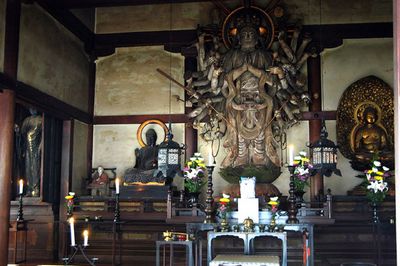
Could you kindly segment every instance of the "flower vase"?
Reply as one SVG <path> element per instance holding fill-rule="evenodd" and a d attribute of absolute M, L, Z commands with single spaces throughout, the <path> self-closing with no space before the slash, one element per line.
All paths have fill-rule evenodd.
<path fill-rule="evenodd" d="M 299 190 L 294 192 L 296 205 L 297 208 L 301 208 L 302 204 L 303 202 L 304 204 L 304 200 L 303 197 L 305 193 L 305 191 Z"/>
<path fill-rule="evenodd" d="M 276 214 L 274 213 L 273 212 L 272 216 L 269 226 L 269 231 L 272 232 L 275 230 L 276 224 L 276 216 L 275 218 Z"/>
<path fill-rule="evenodd" d="M 198 207 L 199 202 L 199 198 L 200 192 L 190 192 L 188 193 L 188 197 L 187 201 L 188 205 L 189 208 Z"/>
<path fill-rule="evenodd" d="M 378 223 L 380 222 L 378 214 L 378 210 L 379 204 L 376 202 L 371 202 L 372 214 L 372 222 L 374 223 Z"/>
<path fill-rule="evenodd" d="M 221 218 L 220 224 L 221 228 L 221 232 L 228 232 L 229 230 L 229 223 L 225 215 L 223 218 Z"/>

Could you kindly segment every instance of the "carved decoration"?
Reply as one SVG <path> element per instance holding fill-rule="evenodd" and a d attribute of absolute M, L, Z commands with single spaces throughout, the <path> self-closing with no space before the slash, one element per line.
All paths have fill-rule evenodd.
<path fill-rule="evenodd" d="M 185 73 L 186 89 L 191 96 L 189 100 L 194 108 L 189 117 L 194 118 L 193 126 L 199 130 L 199 134 L 207 141 L 219 140 L 225 136 L 223 145 L 228 154 L 220 165 L 227 172 L 242 172 L 249 168 L 261 169 L 263 173 L 256 180 L 263 182 L 271 182 L 279 176 L 282 163 L 277 149 L 286 149 L 286 131 L 298 122 L 300 110 L 311 101 L 306 89 L 306 76 L 300 71 L 309 56 L 315 55 L 313 51 L 307 47 L 311 40 L 307 35 L 302 35 L 300 25 L 287 27 L 287 17 L 282 17 L 283 7 L 275 5 L 265 10 L 245 4 L 229 13 L 222 24 L 222 39 L 218 29 L 219 25 L 210 25 L 199 28 L 199 34 L 196 46 L 198 53 L 198 72 Z M 229 182 L 237 182 L 237 178 L 229 179 L 233 175 L 220 173 Z"/>

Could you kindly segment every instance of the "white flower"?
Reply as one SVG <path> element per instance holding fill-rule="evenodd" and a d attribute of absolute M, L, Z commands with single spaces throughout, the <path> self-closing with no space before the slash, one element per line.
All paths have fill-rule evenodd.
<path fill-rule="evenodd" d="M 386 190 L 387 188 L 387 183 L 382 181 L 372 181 L 367 187 L 367 189 L 370 189 L 374 191 L 374 193 L 377 193 L 378 191 L 382 192 Z"/>
<path fill-rule="evenodd" d="M 230 198 L 230 195 L 228 194 L 222 193 L 223 198 Z"/>
<path fill-rule="evenodd" d="M 278 201 L 278 197 L 277 196 L 275 197 L 270 197 L 270 201 L 277 202 Z"/>
<path fill-rule="evenodd" d="M 190 160 L 192 161 L 196 161 L 198 159 L 195 157 L 191 157 Z"/>
<path fill-rule="evenodd" d="M 377 161 L 374 161 L 373 164 L 374 166 L 379 167 L 381 166 L 381 162 Z"/>
<path fill-rule="evenodd" d="M 200 160 L 198 161 L 203 162 L 204 160 L 204 158 L 200 157 L 198 157 L 197 160 Z"/>
<path fill-rule="evenodd" d="M 299 175 L 302 175 L 309 174 L 309 169 L 308 168 L 304 169 L 305 168 L 299 168 Z"/>
<path fill-rule="evenodd" d="M 372 168 L 372 172 L 376 173 L 377 171 L 378 173 L 378 168 L 374 167 Z"/>
<path fill-rule="evenodd" d="M 294 157 L 294 160 L 301 160 L 301 156 L 298 156 L 298 155 Z"/>
<path fill-rule="evenodd" d="M 69 192 L 70 197 L 71 196 L 74 196 L 75 194 L 75 192 Z"/>
<path fill-rule="evenodd" d="M 191 169 L 193 170 L 189 172 L 186 172 L 186 177 L 189 179 L 193 179 L 197 177 L 198 172 L 199 171 L 195 169 Z"/>
<path fill-rule="evenodd" d="M 197 153 L 199 152 L 193 154 L 195 155 L 193 156 L 197 157 L 201 157 L 201 153 Z"/>
<path fill-rule="evenodd" d="M 384 166 L 381 168 L 385 171 L 389 171 L 390 169 L 388 167 Z"/>
<path fill-rule="evenodd" d="M 300 151 L 299 153 L 300 155 L 305 157 L 307 153 L 304 151 Z"/>

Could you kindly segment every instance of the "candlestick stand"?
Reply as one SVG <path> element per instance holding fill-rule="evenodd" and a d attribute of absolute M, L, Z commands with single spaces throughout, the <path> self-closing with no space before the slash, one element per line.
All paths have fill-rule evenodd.
<path fill-rule="evenodd" d="M 20 193 L 19 196 L 19 206 L 17 216 L 17 221 L 22 221 L 24 220 L 23 215 L 23 193 Z"/>
<path fill-rule="evenodd" d="M 120 214 L 119 197 L 119 193 L 116 193 L 115 196 L 115 203 L 114 218 L 114 222 L 116 222 L 116 223 L 120 222 Z"/>
<path fill-rule="evenodd" d="M 214 168 L 214 166 L 207 166 L 208 178 L 207 194 L 206 203 L 205 214 L 206 212 L 206 218 L 204 222 L 205 223 L 213 223 L 215 219 L 214 215 L 213 204 L 214 203 L 213 196 L 213 189 L 212 176 Z"/>
<path fill-rule="evenodd" d="M 70 264 L 77 253 L 80 252 L 88 263 L 92 266 L 95 266 L 95 264 L 98 260 L 98 258 L 94 257 L 95 258 L 90 258 L 86 255 L 85 250 L 86 247 L 88 247 L 88 245 L 85 246 L 81 245 L 74 245 L 76 246 L 71 246 L 73 249 L 74 250 L 71 256 L 63 258 L 62 260 L 64 261 L 64 265 L 68 265 Z"/>
<path fill-rule="evenodd" d="M 295 179 L 294 173 L 295 167 L 293 166 L 288 166 L 288 169 L 290 173 L 289 196 L 288 202 L 289 200 L 288 218 L 286 222 L 289 224 L 295 224 L 299 223 L 299 220 L 297 219 L 297 215 L 298 209 L 297 211 L 296 201 L 294 193 L 295 189 L 294 188 L 294 177 Z"/>

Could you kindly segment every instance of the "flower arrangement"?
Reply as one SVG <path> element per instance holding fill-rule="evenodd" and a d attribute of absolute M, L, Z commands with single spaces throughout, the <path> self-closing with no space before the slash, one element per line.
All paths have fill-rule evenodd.
<path fill-rule="evenodd" d="M 65 196 L 66 201 L 67 215 L 69 217 L 71 217 L 73 212 L 74 203 L 74 199 L 75 193 L 73 192 L 69 192 L 67 196 Z"/>
<path fill-rule="evenodd" d="M 311 175 L 311 170 L 313 169 L 313 165 L 310 163 L 310 159 L 306 157 L 306 152 L 302 151 L 300 151 L 298 156 L 294 156 L 294 168 L 295 166 L 294 173 L 295 176 L 294 181 L 294 186 L 296 191 L 304 191 L 305 186 L 309 186 L 308 180 Z"/>
<path fill-rule="evenodd" d="M 269 206 L 270 204 L 270 209 L 272 214 L 272 218 L 269 226 L 271 230 L 274 230 L 274 228 L 276 224 L 276 214 L 278 210 L 279 203 L 279 199 L 278 196 L 274 196 L 276 197 L 270 197 L 270 199 L 268 203 Z"/>
<path fill-rule="evenodd" d="M 278 210 L 279 203 L 280 203 L 278 199 L 280 199 L 277 196 L 275 197 L 270 197 L 270 199 L 268 203 L 269 206 L 270 204 L 271 211 L 273 215 L 274 216 L 275 216 Z"/>
<path fill-rule="evenodd" d="M 372 168 L 365 171 L 366 183 L 365 181 L 367 192 L 366 197 L 367 195 L 368 200 L 375 204 L 377 204 L 383 201 L 388 191 L 388 185 L 386 181 L 385 183 L 385 178 L 390 177 L 389 168 L 382 166 L 381 162 L 376 160 L 372 162 Z"/>
<path fill-rule="evenodd" d="M 223 197 L 219 199 L 218 210 L 217 208 L 218 216 L 222 219 L 226 219 L 227 212 L 229 211 L 230 207 L 230 195 L 228 194 L 223 194 Z"/>
<path fill-rule="evenodd" d="M 202 158 L 200 153 L 195 153 L 193 157 L 191 157 L 189 161 L 187 161 L 183 170 L 185 182 L 184 181 L 184 186 L 190 194 L 191 193 L 195 193 L 200 191 L 202 187 L 206 182 L 202 179 L 205 177 L 205 169 L 204 158 Z"/>

